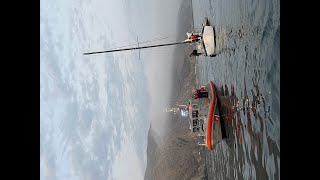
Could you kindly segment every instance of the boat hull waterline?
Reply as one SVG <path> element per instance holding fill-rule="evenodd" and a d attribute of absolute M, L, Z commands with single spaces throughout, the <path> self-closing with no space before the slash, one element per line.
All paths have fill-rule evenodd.
<path fill-rule="evenodd" d="M 207 124 L 206 143 L 209 150 L 212 150 L 217 143 L 222 139 L 221 127 L 220 120 L 220 116 L 217 104 L 217 98 L 214 85 L 212 81 L 209 82 L 210 86 L 211 100 L 210 108 L 208 114 Z"/>

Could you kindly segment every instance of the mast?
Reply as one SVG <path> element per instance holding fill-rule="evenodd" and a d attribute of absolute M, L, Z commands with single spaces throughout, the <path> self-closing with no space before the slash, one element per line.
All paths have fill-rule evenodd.
<path fill-rule="evenodd" d="M 165 44 L 155 45 L 138 47 L 128 48 L 121 49 L 117 49 L 102 51 L 92 52 L 84 53 L 84 55 L 98 54 L 101 53 L 108 53 L 110 52 L 125 51 L 139 49 L 151 48 L 165 46 L 177 45 L 181 44 L 190 43 L 189 41 L 182 41 L 184 42 L 171 43 Z"/>

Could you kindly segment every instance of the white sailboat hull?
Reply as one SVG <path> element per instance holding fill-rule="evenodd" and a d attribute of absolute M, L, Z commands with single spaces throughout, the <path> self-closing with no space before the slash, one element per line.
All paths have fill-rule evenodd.
<path fill-rule="evenodd" d="M 215 54 L 215 39 L 214 30 L 212 26 L 204 26 L 203 31 L 203 46 L 205 50 L 205 55 L 208 56 L 214 56 Z"/>

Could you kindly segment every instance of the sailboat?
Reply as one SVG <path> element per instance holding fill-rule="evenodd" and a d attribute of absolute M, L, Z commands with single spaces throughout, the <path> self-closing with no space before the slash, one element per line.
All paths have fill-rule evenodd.
<path fill-rule="evenodd" d="M 136 50 L 159 47 L 177 45 L 183 44 L 198 43 L 198 46 L 197 46 L 200 51 L 202 55 L 214 57 L 215 55 L 215 34 L 214 27 L 209 24 L 208 18 L 205 18 L 204 22 L 202 25 L 202 31 L 198 33 L 187 33 L 187 39 L 183 41 L 179 42 L 171 43 L 161 44 L 146 46 L 139 46 L 139 42 L 137 47 L 125 48 L 107 50 L 91 52 L 84 53 L 84 55 L 88 55 L 104 53 L 109 53 L 123 51 Z"/>
<path fill-rule="evenodd" d="M 213 26 L 211 26 L 208 20 L 208 18 L 206 18 L 205 17 L 204 22 L 202 25 L 202 28 L 203 26 L 201 34 L 203 34 L 203 41 L 199 44 L 198 49 L 202 50 L 204 56 L 208 56 L 212 57 L 216 56 L 215 49 L 216 45 L 215 36 L 215 30 Z"/>

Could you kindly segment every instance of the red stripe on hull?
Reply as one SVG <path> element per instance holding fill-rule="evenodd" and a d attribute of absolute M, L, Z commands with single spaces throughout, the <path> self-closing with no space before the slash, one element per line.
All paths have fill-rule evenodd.
<path fill-rule="evenodd" d="M 212 144 L 212 128 L 214 112 L 215 111 L 216 95 L 214 89 L 214 85 L 212 81 L 210 81 L 210 87 L 212 100 L 211 102 L 210 109 L 208 115 L 207 132 L 207 138 L 206 136 L 207 146 L 210 151 L 211 150 L 213 149 Z"/>

